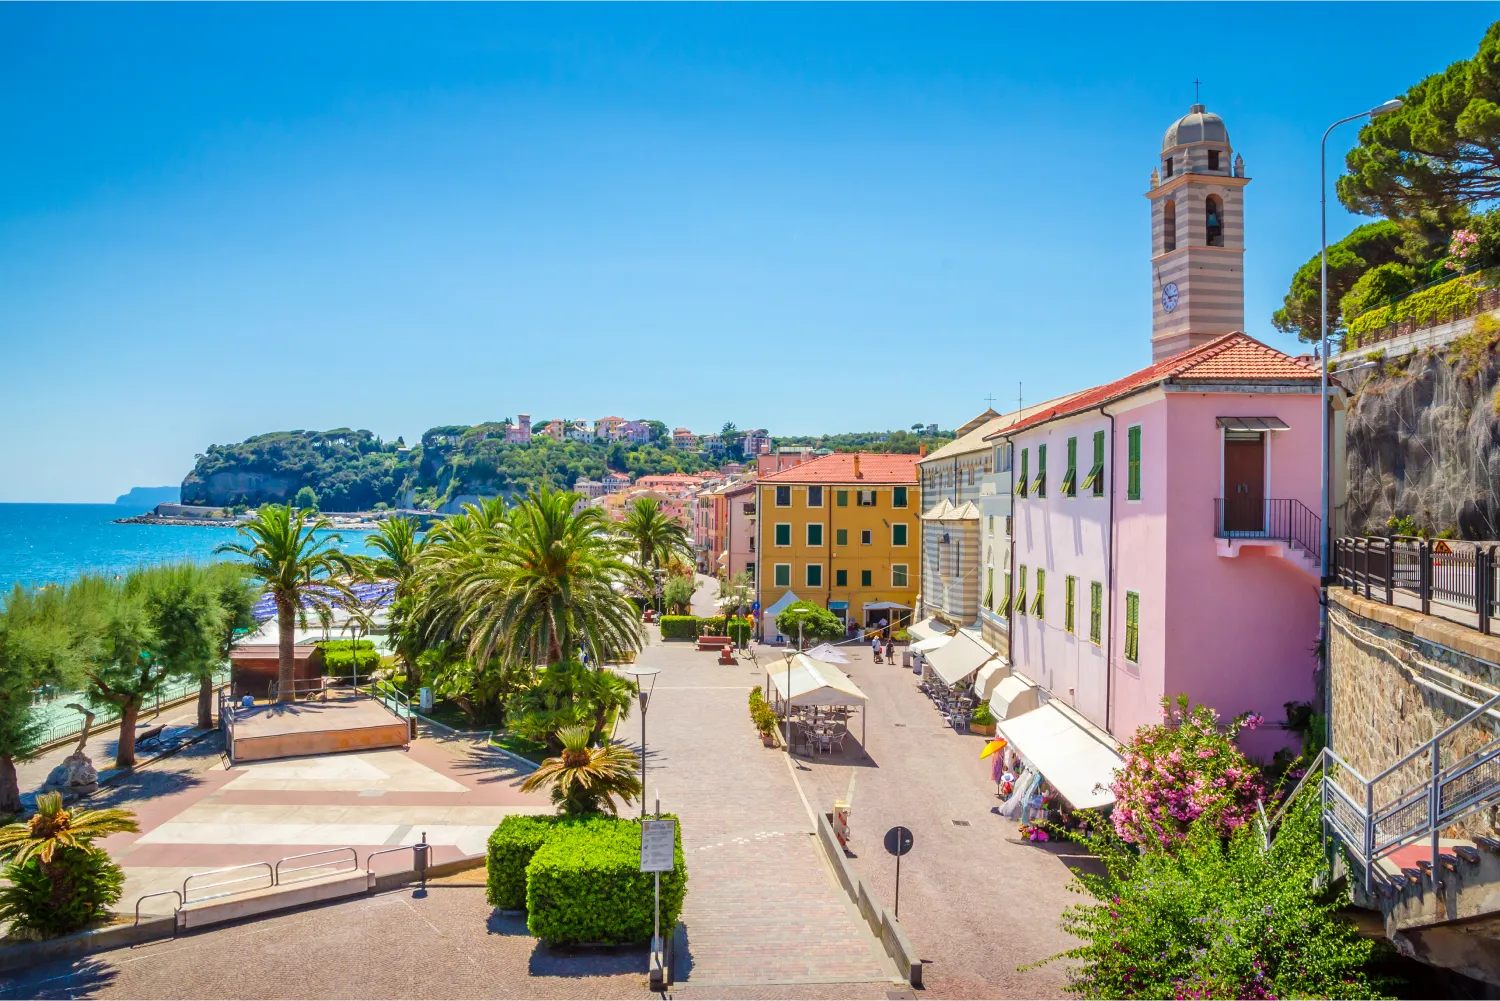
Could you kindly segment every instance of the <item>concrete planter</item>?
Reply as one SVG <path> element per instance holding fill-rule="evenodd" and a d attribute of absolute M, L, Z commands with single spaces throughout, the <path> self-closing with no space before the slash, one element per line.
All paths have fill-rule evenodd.
<path fill-rule="evenodd" d="M 774 734 L 762 734 L 761 739 L 764 747 L 772 747 L 772 748 L 777 746 L 777 741 Z"/>
<path fill-rule="evenodd" d="M 988 737 L 993 737 L 996 732 L 996 724 L 992 723 L 987 725 L 976 724 L 971 722 L 969 728 L 971 732 L 977 735 Z"/>

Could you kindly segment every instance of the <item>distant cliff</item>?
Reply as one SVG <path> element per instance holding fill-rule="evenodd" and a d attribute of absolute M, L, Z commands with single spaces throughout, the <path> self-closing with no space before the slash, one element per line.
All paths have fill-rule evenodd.
<path fill-rule="evenodd" d="M 1376 351 L 1366 357 L 1374 363 L 1346 382 L 1354 391 L 1346 429 L 1349 488 L 1347 522 L 1349 532 L 1386 532 L 1389 518 L 1409 519 L 1410 527 L 1436 535 L 1446 533 L 1472 539 L 1500 540 L 1500 364 L 1496 357 L 1497 330 L 1494 324 L 1479 324 L 1475 330 L 1442 348 L 1387 359 Z"/>
<path fill-rule="evenodd" d="M 127 494 L 119 496 L 114 503 L 118 506 L 127 506 L 143 510 L 149 510 L 162 503 L 180 503 L 181 490 L 180 486 L 163 486 L 161 487 L 133 487 Z"/>

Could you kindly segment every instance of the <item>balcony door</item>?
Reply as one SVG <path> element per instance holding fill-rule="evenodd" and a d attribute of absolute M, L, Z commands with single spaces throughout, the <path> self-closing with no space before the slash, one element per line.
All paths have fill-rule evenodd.
<path fill-rule="evenodd" d="M 1224 528 L 1226 532 L 1252 534 L 1265 532 L 1265 433 L 1259 432 L 1225 430 L 1224 435 Z"/>

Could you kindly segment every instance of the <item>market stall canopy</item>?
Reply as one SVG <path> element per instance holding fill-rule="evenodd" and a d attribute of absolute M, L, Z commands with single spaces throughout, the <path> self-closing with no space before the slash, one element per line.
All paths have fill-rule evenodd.
<path fill-rule="evenodd" d="M 987 696 L 990 706 L 991 712 L 998 721 L 1019 716 L 1036 708 L 1038 703 L 1039 693 L 1037 686 L 1012 673 L 995 684 Z"/>
<path fill-rule="evenodd" d="M 866 603 L 863 607 L 865 611 L 888 610 L 892 610 L 911 611 L 910 607 L 896 602 L 883 600 L 878 602 Z"/>
<path fill-rule="evenodd" d="M 961 631 L 940 648 L 925 652 L 926 659 L 936 674 L 947 684 L 951 686 L 959 684 L 975 674 L 983 666 L 998 657 L 998 652 L 971 634 Z"/>
<path fill-rule="evenodd" d="M 1042 774 L 1075 809 L 1101 808 L 1115 802 L 1109 787 L 1122 763 L 1118 754 L 1069 717 L 1056 705 L 1050 703 L 1010 719 L 997 721 L 998 732 L 1010 741 L 1013 748 Z"/>
<path fill-rule="evenodd" d="M 864 703 L 867 697 L 849 677 L 832 664 L 817 660 L 805 654 L 797 654 L 792 658 L 790 671 L 785 663 L 769 662 L 766 667 L 769 682 L 778 700 L 788 698 L 793 706 L 844 706 Z"/>
<path fill-rule="evenodd" d="M 821 662 L 835 664 L 846 664 L 851 662 L 842 650 L 830 643 L 823 643 L 807 651 L 807 656 Z"/>
<path fill-rule="evenodd" d="M 993 691 L 1009 673 L 1009 665 L 997 657 L 982 667 L 976 675 L 973 687 L 976 694 L 981 700 L 989 699 Z"/>
<path fill-rule="evenodd" d="M 908 627 L 908 632 L 914 642 L 940 637 L 951 637 L 952 630 L 944 624 L 934 618 L 929 617 Z"/>
<path fill-rule="evenodd" d="M 771 622 L 774 627 L 774 618 L 792 604 L 800 600 L 790 589 L 779 599 L 763 611 L 763 619 Z"/>
<path fill-rule="evenodd" d="M 912 643 L 909 648 L 914 652 L 925 654 L 947 645 L 954 637 L 946 635 L 940 635 Z"/>

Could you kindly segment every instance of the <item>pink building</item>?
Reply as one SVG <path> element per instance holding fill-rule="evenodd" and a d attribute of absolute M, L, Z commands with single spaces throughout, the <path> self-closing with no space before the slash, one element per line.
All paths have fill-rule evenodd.
<path fill-rule="evenodd" d="M 505 439 L 506 443 L 530 443 L 532 436 L 531 422 L 530 415 L 524 414 L 518 414 L 518 425 L 507 426 Z"/>
<path fill-rule="evenodd" d="M 727 539 L 727 571 L 730 577 L 743 572 L 748 572 L 753 583 L 756 578 L 757 557 L 755 550 L 756 526 L 756 509 L 755 478 L 753 474 L 724 489 L 723 495 L 726 505 Z"/>
<path fill-rule="evenodd" d="M 1238 333 L 1227 333 L 1117 381 L 1082 393 L 988 436 L 1013 446 L 1014 538 L 1007 583 L 1013 668 L 1123 742 L 1141 725 L 1160 721 L 1159 700 L 1182 692 L 1228 717 L 1247 711 L 1282 720 L 1283 703 L 1313 698 L 1319 619 L 1320 398 L 1318 369 Z M 1283 743 L 1283 731 L 1259 730 L 1241 741 L 1247 752 L 1267 756 Z"/>

